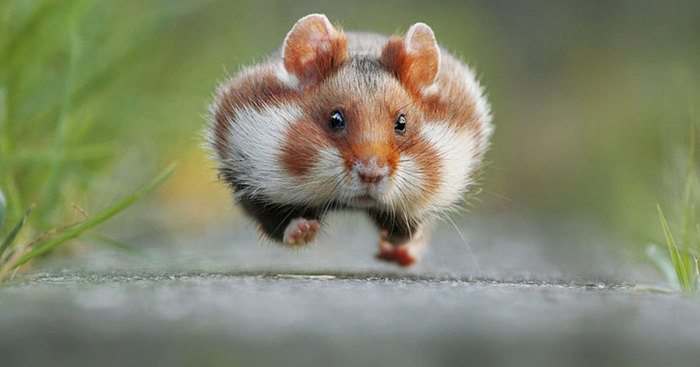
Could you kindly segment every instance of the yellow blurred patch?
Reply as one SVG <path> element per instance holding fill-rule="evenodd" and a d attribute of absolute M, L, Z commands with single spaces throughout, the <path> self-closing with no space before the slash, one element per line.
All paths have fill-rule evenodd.
<path fill-rule="evenodd" d="M 168 215 L 165 225 L 176 231 L 180 229 L 195 230 L 202 230 L 223 225 L 240 224 L 242 215 L 240 210 L 234 206 L 230 194 L 226 185 L 219 181 L 216 176 L 215 163 L 209 160 L 201 148 L 196 146 L 186 151 L 182 152 L 180 157 L 175 157 L 178 164 L 177 171 L 172 177 L 159 191 L 159 198 Z"/>

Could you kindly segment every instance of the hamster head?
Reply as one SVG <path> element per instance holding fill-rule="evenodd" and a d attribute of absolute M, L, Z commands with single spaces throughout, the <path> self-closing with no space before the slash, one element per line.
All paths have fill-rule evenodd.
<path fill-rule="evenodd" d="M 407 70 L 403 76 L 408 83 L 402 83 L 398 62 L 394 62 L 397 44 L 385 51 L 386 60 L 374 58 L 367 55 L 348 55 L 344 34 L 334 28 L 323 15 L 311 15 L 300 20 L 289 33 L 282 51 L 285 70 L 298 80 L 297 88 L 304 88 L 304 96 L 298 104 L 303 117 L 289 128 L 281 154 L 281 161 L 287 172 L 298 182 L 314 182 L 316 198 L 320 201 L 336 203 L 353 207 L 380 207 L 393 208 L 418 202 L 425 194 L 427 177 L 430 173 L 430 165 L 417 159 L 422 153 L 418 135 L 425 116 L 416 106 L 415 95 L 405 85 L 426 87 L 434 83 L 438 70 L 439 52 L 431 29 L 424 25 L 414 26 L 408 34 L 418 35 L 397 46 L 405 45 L 423 53 L 432 52 L 421 59 L 414 58 L 414 70 Z"/>
<path fill-rule="evenodd" d="M 348 53 L 346 36 L 322 15 L 312 14 L 299 20 L 286 37 L 282 49 L 282 59 L 248 69 L 232 79 L 229 85 L 222 87 L 212 110 L 213 120 L 209 139 L 216 156 L 221 163 L 220 172 L 233 186 L 237 195 L 260 196 L 276 203 L 319 206 L 368 207 L 389 211 L 427 212 L 436 207 L 448 207 L 458 200 L 470 182 L 470 174 L 478 157 L 474 131 L 451 124 L 450 119 L 466 112 L 447 106 L 451 101 L 441 101 L 437 80 L 440 69 L 440 52 L 431 29 L 423 23 L 414 24 L 403 37 L 394 37 L 376 46 L 377 51 Z"/>
<path fill-rule="evenodd" d="M 392 206 L 404 199 L 412 198 L 411 189 L 419 186 L 418 178 L 406 176 L 407 151 L 416 151 L 414 138 L 423 119 L 422 112 L 415 107 L 410 95 L 393 76 L 384 70 L 376 61 L 365 58 L 354 58 L 346 61 L 334 74 L 327 77 L 308 90 L 307 94 L 299 104 L 304 116 L 287 132 L 286 144 L 282 148 L 281 163 L 296 180 L 322 180 L 327 186 L 318 188 L 316 192 L 324 196 L 326 200 L 350 206 Z M 323 173 L 313 167 L 324 167 Z M 308 154 L 298 154 L 306 150 Z"/>

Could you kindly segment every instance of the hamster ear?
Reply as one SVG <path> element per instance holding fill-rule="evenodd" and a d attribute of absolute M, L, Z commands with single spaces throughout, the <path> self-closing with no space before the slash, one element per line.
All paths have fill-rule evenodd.
<path fill-rule="evenodd" d="M 433 32 L 429 26 L 423 23 L 416 23 L 410 27 L 406 34 L 402 38 L 394 37 L 387 43 L 382 52 L 382 62 L 385 67 L 392 71 L 404 86 L 415 93 L 421 93 L 435 83 L 440 67 L 440 51 Z"/>
<path fill-rule="evenodd" d="M 345 58 L 347 49 L 347 42 L 343 32 L 335 29 L 324 14 L 310 14 L 298 20 L 284 40 L 282 51 L 284 68 L 290 73 L 296 76 L 302 86 L 308 85 L 320 80 L 336 69 Z"/>

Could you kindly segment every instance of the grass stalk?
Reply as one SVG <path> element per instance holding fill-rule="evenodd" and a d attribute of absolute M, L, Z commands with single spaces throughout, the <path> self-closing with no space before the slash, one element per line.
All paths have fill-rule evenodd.
<path fill-rule="evenodd" d="M 692 280 L 689 276 L 687 264 L 677 246 L 661 208 L 659 204 L 657 204 L 657 209 L 664 233 L 671 258 L 681 289 L 685 294 L 692 294 L 693 290 L 692 285 Z"/>
<path fill-rule="evenodd" d="M 15 239 L 30 213 L 33 206 L 26 212 L 22 219 L 4 241 L 0 247 L 0 281 L 12 279 L 21 266 L 38 257 L 51 251 L 60 245 L 79 236 L 88 230 L 108 220 L 128 207 L 138 200 L 152 192 L 167 180 L 173 173 L 176 168 L 172 165 L 161 173 L 145 187 L 135 192 L 101 213 L 78 224 L 47 232 L 49 235 L 40 237 L 27 245 L 12 245 Z M 110 246 L 137 253 L 138 250 L 130 248 L 115 241 L 108 241 Z M 104 243 L 104 237 L 99 237 Z"/>
<path fill-rule="evenodd" d="M 16 268 L 41 255 L 53 249 L 57 246 L 67 241 L 77 237 L 89 229 L 104 222 L 120 212 L 144 196 L 152 192 L 168 179 L 173 173 L 176 167 L 170 166 L 146 187 L 132 194 L 110 208 L 78 225 L 49 240 L 45 243 L 19 258 L 15 264 L 10 268 Z"/>

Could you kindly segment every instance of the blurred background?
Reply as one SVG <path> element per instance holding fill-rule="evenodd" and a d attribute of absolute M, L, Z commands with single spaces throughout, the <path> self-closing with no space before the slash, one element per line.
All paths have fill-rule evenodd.
<path fill-rule="evenodd" d="M 31 203 L 37 203 L 26 237 L 82 217 L 73 204 L 88 213 L 96 213 L 144 184 L 169 162 L 178 162 L 178 171 L 157 193 L 111 222 L 112 233 L 125 242 L 141 233 L 174 237 L 179 233 L 204 233 L 231 226 L 247 227 L 238 210 L 232 207 L 224 186 L 216 182 L 214 166 L 199 145 L 214 87 L 241 67 L 259 61 L 278 46 L 298 17 L 320 11 L 346 30 L 365 30 L 388 34 L 405 31 L 413 22 L 424 21 L 434 29 L 439 42 L 476 68 L 493 107 L 496 130 L 479 189 L 462 221 L 507 217 L 527 218 L 529 226 L 548 228 L 562 222 L 580 223 L 616 238 L 608 246 L 629 246 L 642 260 L 645 246 L 663 238 L 654 205 L 659 201 L 674 219 L 678 198 L 682 196 L 690 125 L 698 122 L 697 110 L 700 98 L 700 1 L 541 1 L 534 3 L 499 1 L 355 1 L 188 1 L 0 0 L 0 185 L 8 200 L 8 223 L 15 223 Z M 550 246 L 567 240 L 565 234 Z"/>

